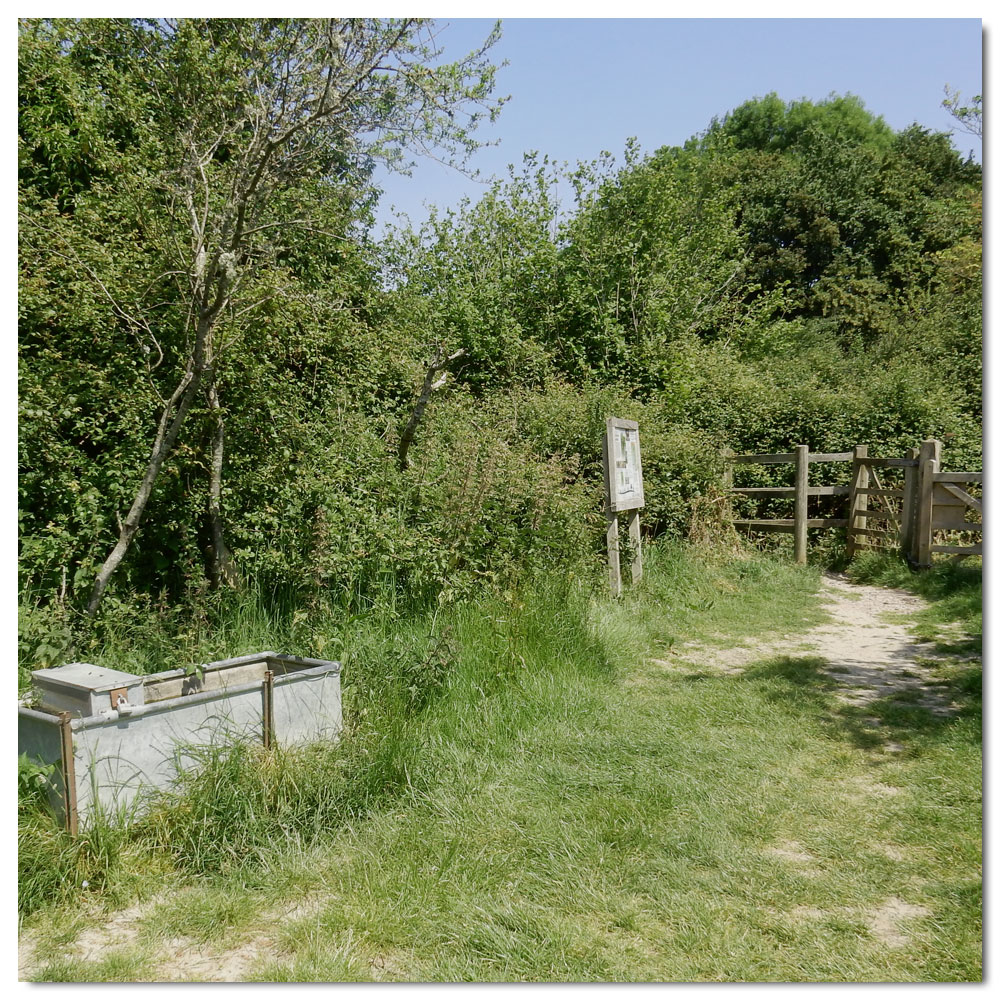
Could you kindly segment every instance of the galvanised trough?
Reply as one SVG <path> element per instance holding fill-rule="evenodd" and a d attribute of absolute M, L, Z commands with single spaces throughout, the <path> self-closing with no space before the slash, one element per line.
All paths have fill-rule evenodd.
<path fill-rule="evenodd" d="M 248 739 L 259 740 L 266 748 L 276 743 L 289 746 L 336 739 L 342 728 L 340 662 L 286 656 L 269 651 L 206 664 L 197 675 L 178 669 L 142 677 L 90 664 L 77 663 L 33 672 L 33 696 L 19 703 L 18 752 L 46 765 L 56 765 L 49 781 L 49 799 L 71 834 L 97 811 L 116 820 L 139 807 L 142 793 L 171 786 L 179 771 L 193 762 L 188 748 Z"/>

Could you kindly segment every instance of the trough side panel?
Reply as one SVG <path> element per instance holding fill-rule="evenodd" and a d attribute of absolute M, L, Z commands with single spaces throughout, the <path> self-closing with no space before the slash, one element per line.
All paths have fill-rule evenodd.
<path fill-rule="evenodd" d="M 61 747 L 58 720 L 51 722 L 44 721 L 24 712 L 18 712 L 18 755 L 24 754 L 34 761 L 46 765 L 54 765 L 52 772 L 46 780 L 46 792 L 50 804 L 61 823 L 65 817 L 65 807 L 63 777 L 61 770 Z"/>
<path fill-rule="evenodd" d="M 106 814 L 113 815 L 133 807 L 140 792 L 169 788 L 180 769 L 191 767 L 197 760 L 183 748 L 193 746 L 223 745 L 245 737 L 259 743 L 261 737 L 261 698 L 256 688 L 233 695 L 222 693 L 217 698 L 116 719 L 74 732 L 79 814 L 82 821 L 99 805 Z"/>
<path fill-rule="evenodd" d="M 276 678 L 273 695 L 275 740 L 283 746 L 300 745 L 323 740 L 335 740 L 342 730 L 342 712 L 339 670 L 320 673 L 288 674 L 282 678 Z"/>

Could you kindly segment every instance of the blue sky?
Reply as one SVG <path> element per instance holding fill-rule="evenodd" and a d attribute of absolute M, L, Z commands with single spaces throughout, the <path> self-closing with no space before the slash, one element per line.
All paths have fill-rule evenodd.
<path fill-rule="evenodd" d="M 784 99 L 821 100 L 832 92 L 855 94 L 896 129 L 915 122 L 935 130 L 950 130 L 954 123 L 941 105 L 945 83 L 968 97 L 982 92 L 982 23 L 975 19 L 757 19 L 516 19 L 503 20 L 503 37 L 493 50 L 495 62 L 509 62 L 498 73 L 497 94 L 512 95 L 496 124 L 482 127 L 480 138 L 499 141 L 498 147 L 481 150 L 469 163 L 486 177 L 506 174 L 506 163 L 520 164 L 523 152 L 535 149 L 557 161 L 590 160 L 606 149 L 620 159 L 627 139 L 635 135 L 644 151 L 681 143 L 745 100 L 775 91 Z M 391 217 L 392 203 L 418 223 L 426 216 L 423 201 L 454 206 L 463 194 L 477 199 L 484 186 L 438 163 L 424 160 L 410 178 L 381 172 L 377 177 L 384 191 L 378 214 L 380 223 Z M 490 19 L 440 19 L 445 57 L 457 58 L 484 40 L 494 22 Z M 956 147 L 981 159 L 980 141 L 956 131 Z"/>

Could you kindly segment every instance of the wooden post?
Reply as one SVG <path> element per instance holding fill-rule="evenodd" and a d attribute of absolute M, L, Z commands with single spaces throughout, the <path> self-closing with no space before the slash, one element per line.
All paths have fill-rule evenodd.
<path fill-rule="evenodd" d="M 607 527 L 606 536 L 609 572 L 609 580 L 611 592 L 614 597 L 620 596 L 622 589 L 620 566 L 619 541 L 619 529 L 617 515 L 609 510 L 607 514 Z"/>
<path fill-rule="evenodd" d="M 808 479 L 808 445 L 797 445 L 795 451 L 795 497 L 794 520 L 794 556 L 796 564 L 805 564 L 807 560 Z"/>
<path fill-rule="evenodd" d="M 916 466 L 909 466 L 904 469 L 904 482 L 900 532 L 900 549 L 904 557 L 911 562 L 917 561 L 914 546 L 917 507 L 919 498 L 918 481 L 918 470 Z M 905 457 L 912 460 L 918 459 L 920 449 L 915 447 L 907 450 Z"/>
<path fill-rule="evenodd" d="M 78 834 L 78 810 L 73 741 L 71 723 L 71 712 L 60 712 L 59 719 L 61 774 L 64 788 L 65 828 L 71 837 L 75 838 Z"/>
<path fill-rule="evenodd" d="M 733 464 L 732 460 L 735 455 L 732 449 L 725 447 L 722 452 L 722 456 L 724 464 L 723 473 L 723 488 L 727 493 L 731 490 L 733 482 Z"/>
<path fill-rule="evenodd" d="M 941 442 L 935 439 L 927 439 L 921 443 L 919 462 L 919 504 L 916 528 L 916 538 L 917 566 L 928 569 L 932 564 L 931 548 L 933 537 L 933 490 L 934 486 L 933 475 L 939 471 L 941 447 Z"/>
<path fill-rule="evenodd" d="M 273 705 L 274 671 L 267 669 L 264 673 L 262 689 L 262 741 L 265 749 L 270 749 L 274 742 L 274 714 Z"/>
<path fill-rule="evenodd" d="M 629 512 L 628 523 L 628 531 L 632 550 L 631 573 L 632 583 L 637 584 L 642 578 L 643 571 L 639 511 L 637 507 Z"/>
<path fill-rule="evenodd" d="M 865 516 L 868 506 L 868 494 L 858 492 L 869 487 L 869 468 L 863 460 L 868 458 L 868 445 L 856 445 L 853 451 L 851 486 L 847 531 L 847 559 L 853 558 L 860 547 L 856 541 L 855 528 L 864 530 L 867 526 L 867 520 Z"/>
<path fill-rule="evenodd" d="M 620 564 L 618 516 L 613 509 L 612 497 L 613 485 L 611 463 L 611 456 L 609 452 L 609 429 L 604 436 L 603 447 L 603 458 L 605 485 L 606 540 L 610 589 L 613 597 L 619 597 L 622 591 Z"/>

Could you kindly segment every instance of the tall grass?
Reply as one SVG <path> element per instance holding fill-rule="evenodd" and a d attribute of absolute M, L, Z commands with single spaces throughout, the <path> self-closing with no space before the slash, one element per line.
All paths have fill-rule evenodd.
<path fill-rule="evenodd" d="M 494 742 L 505 729 L 495 723 L 509 714 L 508 699 L 521 697 L 524 674 L 610 669 L 603 647 L 587 623 L 591 600 L 589 584 L 570 575 L 554 575 L 506 596 L 457 603 L 406 618 L 377 607 L 365 616 L 344 617 L 328 606 L 297 608 L 287 595 L 267 594 L 252 587 L 215 608 L 214 626 L 173 646 L 148 622 L 107 616 L 101 646 L 90 651 L 95 662 L 140 673 L 269 648 L 284 652 L 340 658 L 343 664 L 345 732 L 338 744 L 269 751 L 248 743 L 188 748 L 197 765 L 180 776 L 174 789 L 157 799 L 145 817 L 126 828 L 103 819 L 93 821 L 78 841 L 70 841 L 27 788 L 21 799 L 19 908 L 23 914 L 79 894 L 84 882 L 89 893 L 120 890 L 134 874 L 124 870 L 131 862 L 214 878 L 259 877 L 288 852 L 303 851 L 386 802 L 426 787 L 435 777 L 426 751 L 429 740 L 473 739 L 487 731 Z"/>
<path fill-rule="evenodd" d="M 517 590 L 447 605 L 409 616 L 391 612 L 391 594 L 365 615 L 346 616 L 329 606 L 297 607 L 291 596 L 249 586 L 238 595 L 219 596 L 206 619 L 177 634 L 177 621 L 113 608 L 103 621 L 102 644 L 88 650 L 94 662 L 140 673 L 267 649 L 342 659 L 345 731 L 339 744 L 268 752 L 249 744 L 190 748 L 197 765 L 139 821 L 127 828 L 97 819 L 76 842 L 58 830 L 43 806 L 23 796 L 19 860 L 21 913 L 81 894 L 127 894 L 138 873 L 128 866 L 174 870 L 201 877 L 258 877 L 283 855 L 308 850 L 337 829 L 402 796 L 422 794 L 438 778 L 441 749 L 459 745 L 490 757 L 551 706 L 543 690 L 567 690 L 580 675 L 611 679 L 618 665 L 631 663 L 649 642 L 641 615 L 621 617 L 592 578 L 554 572 L 538 576 Z M 692 628 L 718 598 L 724 607 L 737 591 L 733 581 L 719 598 L 721 575 L 768 575 L 778 565 L 751 558 L 730 571 L 710 567 L 685 546 L 665 544 L 649 550 L 645 583 L 625 601 L 654 600 L 671 609 L 679 635 Z"/>
<path fill-rule="evenodd" d="M 386 613 L 391 597 L 365 615 L 345 616 L 329 606 L 297 607 L 289 595 L 249 588 L 219 600 L 209 621 L 174 645 L 149 622 L 108 616 L 101 647 L 91 651 L 95 662 L 139 672 L 271 648 L 283 652 L 341 658 L 343 665 L 345 731 L 338 744 L 266 751 L 252 744 L 189 748 L 197 763 L 144 816 L 126 828 L 99 819 L 75 843 L 58 830 L 42 808 L 25 797 L 21 829 L 19 904 L 23 913 L 78 895 L 85 881 L 89 893 L 128 894 L 140 868 L 175 871 L 200 878 L 258 880 L 293 854 L 301 854 L 387 804 L 427 794 L 456 756 L 478 755 L 484 763 L 504 755 L 524 731 L 551 714 L 564 717 L 574 697 L 589 698 L 587 679 L 611 684 L 618 670 L 696 635 L 742 635 L 747 627 L 791 629 L 808 621 L 818 574 L 761 556 L 720 560 L 684 544 L 664 542 L 647 550 L 645 581 L 616 602 L 603 594 L 603 582 L 565 572 L 539 575 L 514 592 L 444 605 L 410 616 Z"/>

